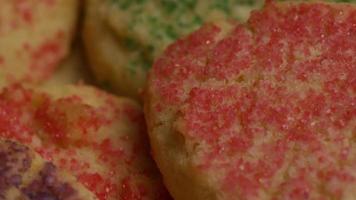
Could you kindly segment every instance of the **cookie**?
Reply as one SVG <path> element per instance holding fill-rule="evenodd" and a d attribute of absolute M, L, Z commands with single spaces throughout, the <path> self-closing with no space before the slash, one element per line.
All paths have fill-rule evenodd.
<path fill-rule="evenodd" d="M 15 82 L 22 82 L 39 83 L 44 80 L 49 78 L 59 63 L 67 54 L 70 47 L 70 42 L 75 28 L 79 1 L 75 0 L 0 0 L 0 87 Z"/>
<path fill-rule="evenodd" d="M 247 23 L 239 25 L 232 25 L 228 28 L 210 24 L 169 46 L 161 57 L 156 60 L 150 75 L 145 97 L 145 111 L 154 157 L 163 175 L 166 185 L 174 198 L 178 200 L 185 199 L 260 199 L 356 199 L 356 58 L 356 6 L 351 4 L 306 3 L 276 3 L 270 0 L 262 10 L 253 12 Z"/>
<path fill-rule="evenodd" d="M 75 178 L 60 170 L 54 165 L 51 162 L 45 161 L 35 152 L 26 146 L 9 140 L 0 139 L 0 199 L 4 200 L 7 199 L 27 199 L 31 200 L 46 199 L 73 200 L 92 200 L 96 199 L 92 193 L 88 191 L 85 187 L 77 182 Z"/>
<path fill-rule="evenodd" d="M 154 59 L 157 55 L 161 54 L 164 48 L 179 37 L 199 28 L 204 22 L 211 21 L 219 21 L 227 18 L 243 20 L 248 16 L 250 10 L 262 4 L 262 0 L 234 0 L 222 1 L 218 0 L 170 1 L 163 0 L 155 1 L 103 0 L 88 0 L 87 5 L 83 36 L 87 54 L 93 72 L 97 80 L 105 86 L 118 94 L 129 96 L 138 99 L 146 81 L 147 70 L 148 72 Z"/>
<path fill-rule="evenodd" d="M 100 200 L 127 199 L 170 199 L 161 181 L 160 175 L 150 155 L 143 115 L 140 106 L 131 100 L 123 98 L 117 98 L 94 88 L 87 86 L 74 86 L 47 88 L 43 91 L 28 88 L 18 85 L 14 85 L 3 90 L 0 96 L 0 137 L 14 140 L 26 145 L 34 150 L 47 161 L 51 162 L 60 169 L 68 171 L 74 177 Z"/>

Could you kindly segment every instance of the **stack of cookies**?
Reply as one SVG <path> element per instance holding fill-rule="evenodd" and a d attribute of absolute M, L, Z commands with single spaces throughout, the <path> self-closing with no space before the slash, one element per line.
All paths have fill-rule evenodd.
<path fill-rule="evenodd" d="M 252 200 L 323 200 L 356 200 L 356 4 L 351 0 L 337 1 L 213 0 L 0 0 L 0 200 Z"/>

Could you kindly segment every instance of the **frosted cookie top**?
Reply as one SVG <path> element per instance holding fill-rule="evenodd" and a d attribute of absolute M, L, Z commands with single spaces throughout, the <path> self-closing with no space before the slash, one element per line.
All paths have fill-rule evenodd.
<path fill-rule="evenodd" d="M 4 90 L 0 95 L 0 137 L 13 139 L 27 145 L 32 148 L 46 160 L 52 162 L 59 168 L 67 171 L 77 178 L 78 182 L 82 184 L 92 192 L 101 200 L 120 199 L 167 199 L 168 197 L 161 181 L 160 176 L 151 158 L 146 138 L 145 125 L 140 107 L 129 99 L 119 99 L 96 89 L 84 86 L 74 86 L 50 89 L 48 93 L 30 89 L 15 85 Z"/>
<path fill-rule="evenodd" d="M 227 31 L 216 25 L 208 25 L 168 47 L 163 55 L 155 63 L 150 77 L 146 100 L 146 108 L 151 135 L 156 144 L 155 149 L 158 157 L 171 157 L 169 161 L 184 169 L 197 172 L 192 179 L 198 181 L 197 185 L 205 185 L 208 190 L 221 199 L 232 199 L 236 197 L 243 199 L 316 199 L 324 198 L 349 199 L 356 198 L 356 148 L 355 144 L 356 124 L 356 59 L 356 8 L 348 4 L 328 4 L 320 3 L 284 4 L 268 3 L 262 11 L 254 11 L 246 24 L 233 26 Z M 177 145 L 170 149 L 166 144 L 171 142 Z M 175 141 L 165 141 L 170 138 L 180 138 Z M 174 192 L 180 186 L 170 186 Z M 169 152 L 159 152 L 163 148 Z"/>

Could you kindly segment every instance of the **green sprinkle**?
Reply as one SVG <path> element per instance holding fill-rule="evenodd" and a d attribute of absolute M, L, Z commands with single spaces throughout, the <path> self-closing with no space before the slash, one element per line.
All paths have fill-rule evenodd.
<path fill-rule="evenodd" d="M 124 10 L 130 8 L 132 6 L 139 4 L 139 5 L 144 3 L 148 0 L 111 0 L 111 3 L 114 4 L 118 5 L 120 8 Z"/>
<path fill-rule="evenodd" d="M 174 40 L 178 38 L 179 36 L 177 32 L 175 31 L 173 26 L 171 25 L 169 25 L 165 27 L 165 32 L 166 34 L 169 38 L 170 39 Z"/>
<path fill-rule="evenodd" d="M 161 3 L 162 6 L 164 11 L 169 14 L 171 13 L 177 9 L 177 3 L 175 1 L 169 0 L 162 0 Z"/>
<path fill-rule="evenodd" d="M 126 48 L 130 50 L 134 50 L 138 48 L 139 47 L 138 43 L 133 39 L 128 37 L 123 40 L 123 44 Z"/>
<path fill-rule="evenodd" d="M 200 16 L 196 15 L 193 20 L 193 24 L 196 25 L 201 26 L 199 25 L 203 24 L 203 20 Z"/>
<path fill-rule="evenodd" d="M 221 10 L 226 13 L 230 13 L 231 11 L 229 5 L 229 0 L 216 0 L 212 6 L 212 9 L 217 9 Z"/>
<path fill-rule="evenodd" d="M 256 4 L 257 3 L 256 0 L 237 0 L 236 3 L 238 4 L 252 6 Z"/>
<path fill-rule="evenodd" d="M 137 72 L 138 68 L 143 69 L 141 70 L 147 71 L 151 68 L 152 62 L 152 60 L 148 58 L 141 52 L 140 54 L 141 60 L 139 59 L 134 59 L 130 61 L 127 67 L 130 72 L 131 75 L 135 75 Z"/>
<path fill-rule="evenodd" d="M 144 59 L 142 63 L 142 68 L 146 71 L 148 71 L 150 69 L 153 62 L 152 61 L 148 59 Z"/>
<path fill-rule="evenodd" d="M 198 0 L 181 0 L 180 2 L 182 5 L 188 9 L 192 10 L 196 7 L 197 1 Z"/>

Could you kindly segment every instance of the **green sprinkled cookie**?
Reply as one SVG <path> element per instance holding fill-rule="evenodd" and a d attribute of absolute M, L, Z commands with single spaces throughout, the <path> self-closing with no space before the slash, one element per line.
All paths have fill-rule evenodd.
<path fill-rule="evenodd" d="M 84 40 L 91 67 L 97 80 L 104 85 L 119 94 L 133 97 L 138 99 L 146 80 L 146 75 L 154 60 L 170 43 L 187 34 L 198 29 L 203 23 L 224 21 L 229 18 L 232 21 L 245 21 L 253 8 L 261 7 L 263 0 L 154 0 L 106 0 L 102 1 L 96 0 L 87 1 L 86 18 L 84 28 Z"/>

